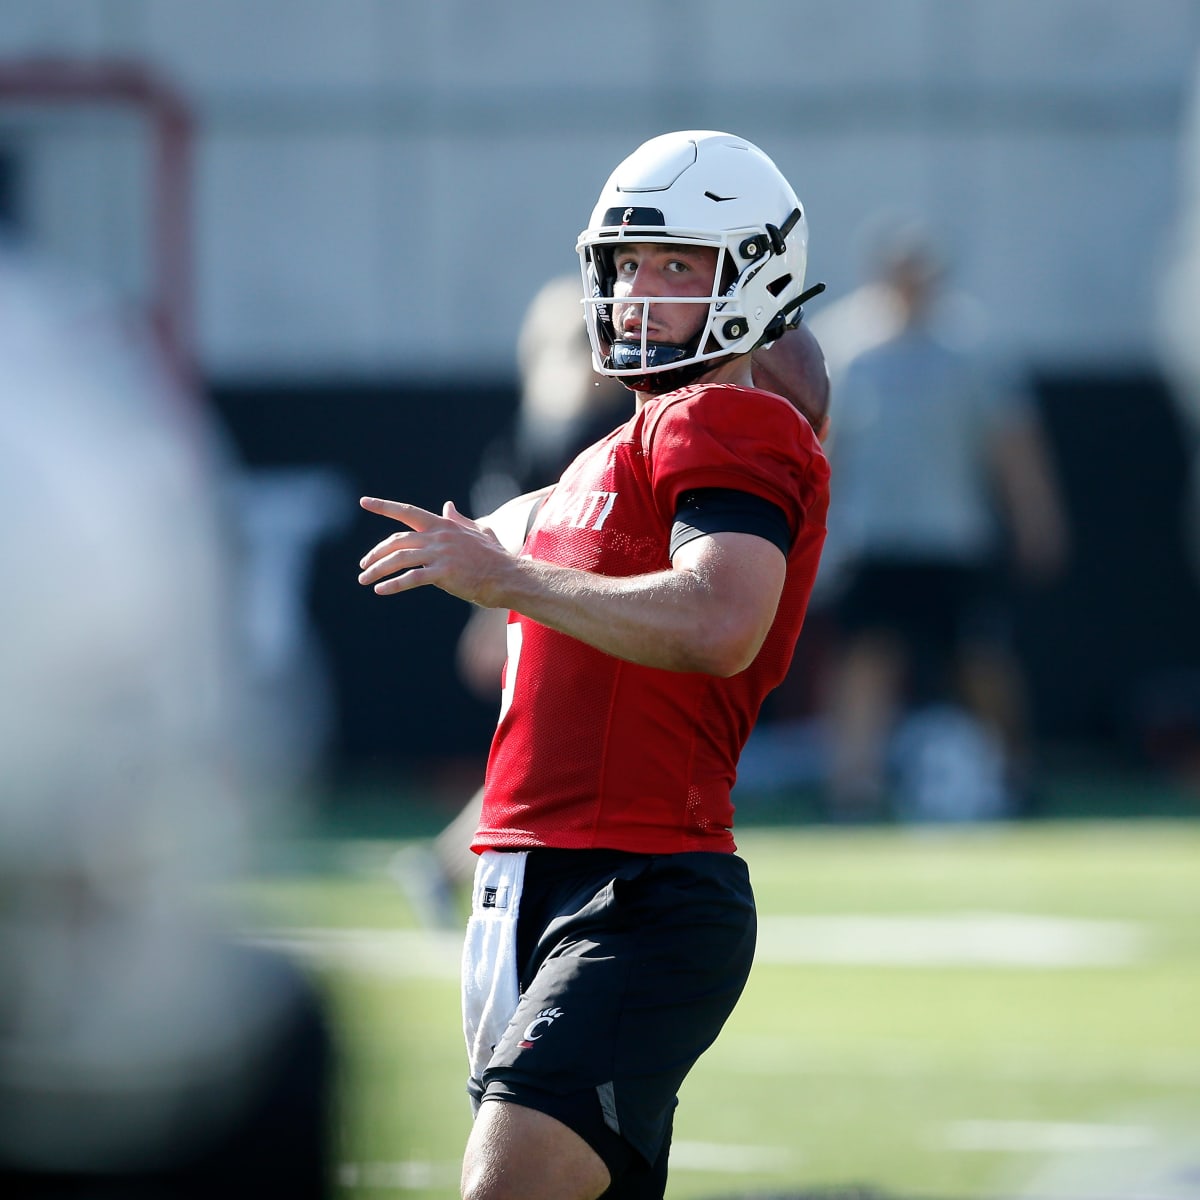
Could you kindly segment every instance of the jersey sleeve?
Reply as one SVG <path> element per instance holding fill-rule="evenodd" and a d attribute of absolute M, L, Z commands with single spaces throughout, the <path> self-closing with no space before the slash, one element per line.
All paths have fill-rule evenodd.
<path fill-rule="evenodd" d="M 807 421 L 785 399 L 754 389 L 711 385 L 687 389 L 668 400 L 645 429 L 644 442 L 656 508 L 669 520 L 676 513 L 682 493 L 696 489 L 717 488 L 749 492 L 777 506 L 786 515 L 793 537 L 803 524 L 809 507 L 828 482 L 828 465 Z"/>

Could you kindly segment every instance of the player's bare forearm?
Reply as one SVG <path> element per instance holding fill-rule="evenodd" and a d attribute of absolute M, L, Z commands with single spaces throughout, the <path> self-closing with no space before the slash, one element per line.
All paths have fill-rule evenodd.
<path fill-rule="evenodd" d="M 360 562 L 359 582 L 387 596 L 430 584 L 483 607 L 509 608 L 622 659 L 665 669 L 730 676 L 753 660 L 773 619 L 784 579 L 785 559 L 772 544 L 747 534 L 722 534 L 697 539 L 680 549 L 671 569 L 632 577 L 604 576 L 516 556 L 505 549 L 491 530 L 462 516 L 448 503 L 441 516 L 398 502 L 364 498 L 363 507 L 409 526 L 378 543 Z"/>

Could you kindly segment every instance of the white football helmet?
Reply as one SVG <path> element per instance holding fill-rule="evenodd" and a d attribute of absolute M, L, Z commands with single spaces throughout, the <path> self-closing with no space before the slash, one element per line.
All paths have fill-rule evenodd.
<path fill-rule="evenodd" d="M 723 358 L 743 354 L 779 337 L 787 326 L 799 323 L 801 302 L 822 288 L 803 291 L 807 252 L 807 225 L 802 206 L 790 185 L 767 155 L 745 139 L 716 131 L 684 131 L 660 135 L 643 144 L 614 170 L 602 190 L 587 227 L 577 239 L 584 289 L 584 307 L 595 369 L 638 389 L 660 393 L 693 381 Z M 712 294 L 704 297 L 621 296 L 620 304 L 706 303 L 707 317 L 696 336 L 685 346 L 649 341 L 644 318 L 641 339 L 618 339 L 611 320 L 616 276 L 612 252 L 621 241 L 715 247 L 717 262 Z"/>

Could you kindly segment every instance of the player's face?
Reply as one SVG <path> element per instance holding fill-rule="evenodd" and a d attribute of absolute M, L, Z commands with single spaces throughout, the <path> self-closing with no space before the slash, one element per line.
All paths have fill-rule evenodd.
<path fill-rule="evenodd" d="M 701 328 L 708 314 L 708 305 L 701 303 L 662 304 L 618 303 L 623 297 L 710 297 L 714 292 L 717 251 L 713 247 L 680 246 L 652 243 L 629 243 L 615 251 L 614 324 L 619 339 L 639 340 L 645 335 L 648 341 L 679 345 L 687 343 Z"/>

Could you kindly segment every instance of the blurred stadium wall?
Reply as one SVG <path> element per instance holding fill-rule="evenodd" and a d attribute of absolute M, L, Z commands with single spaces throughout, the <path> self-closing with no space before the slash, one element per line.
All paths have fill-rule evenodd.
<path fill-rule="evenodd" d="M 454 679 L 451 652 L 464 612 L 442 596 L 415 596 L 403 606 L 374 604 L 353 584 L 354 564 L 378 529 L 353 508 L 362 490 L 432 503 L 465 498 L 483 446 L 508 422 L 515 402 L 515 335 L 526 305 L 545 278 L 574 268 L 573 241 L 609 168 L 643 138 L 668 128 L 729 128 L 767 147 L 807 203 L 811 228 L 810 273 L 835 295 L 858 282 L 860 231 L 883 209 L 919 215 L 949 236 L 960 283 L 989 308 L 999 342 L 1035 373 L 1081 532 L 1080 560 L 1068 583 L 1021 614 L 1042 733 L 1064 743 L 1145 751 L 1138 713 L 1192 711 L 1187 673 L 1200 661 L 1195 584 L 1179 550 L 1178 505 L 1189 463 L 1155 351 L 1155 300 L 1178 194 L 1180 128 L 1200 44 L 1200 7 L 1192 0 L 854 0 L 834 5 L 817 0 L 643 0 L 636 31 L 559 1 L 413 0 L 7 0 L 0 8 L 0 70 L 125 62 L 163 82 L 188 113 L 186 193 L 146 187 L 157 161 L 143 133 L 93 106 L 69 111 L 5 93 L 0 109 L 0 216 L 21 236 L 135 297 L 151 298 L 164 254 L 182 251 L 186 271 L 167 272 L 196 370 L 197 400 L 218 412 L 245 460 L 238 496 L 249 559 L 247 610 L 277 688 L 301 678 L 313 699 L 297 720 L 337 771 L 482 754 L 493 715 Z M 147 235 L 168 205 L 166 240 Z"/>

